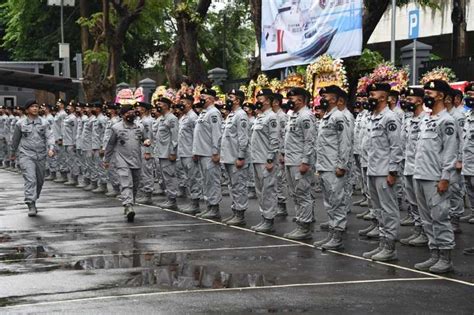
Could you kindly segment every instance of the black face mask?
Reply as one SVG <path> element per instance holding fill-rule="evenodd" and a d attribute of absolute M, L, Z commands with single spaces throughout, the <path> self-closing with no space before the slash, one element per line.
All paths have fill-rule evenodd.
<path fill-rule="evenodd" d="M 65 110 L 66 114 L 68 114 L 68 116 L 71 112 L 67 107 Z"/>
<path fill-rule="evenodd" d="M 182 103 L 180 103 L 176 105 L 176 109 L 180 111 L 184 111 L 185 107 L 186 106 Z"/>
<path fill-rule="evenodd" d="M 161 113 L 163 110 L 162 106 L 157 106 L 156 108 L 159 113 Z"/>
<path fill-rule="evenodd" d="M 288 110 L 293 110 L 295 107 L 295 103 L 293 101 L 289 100 L 286 104 L 287 111 Z"/>
<path fill-rule="evenodd" d="M 405 104 L 405 109 L 409 112 L 415 112 L 416 108 L 417 107 L 415 103 L 410 102 L 406 101 Z"/>
<path fill-rule="evenodd" d="M 41 108 L 38 112 L 38 115 L 43 116 L 45 115 L 45 110 L 41 110 Z"/>
<path fill-rule="evenodd" d="M 151 112 L 150 115 L 152 118 L 157 118 L 157 114 L 155 112 Z"/>
<path fill-rule="evenodd" d="M 434 98 L 429 96 L 425 96 L 423 100 L 424 103 L 426 107 L 427 107 L 431 109 L 433 108 L 435 104 L 435 100 Z"/>
<path fill-rule="evenodd" d="M 467 107 L 471 109 L 474 108 L 474 97 L 465 97 L 464 101 L 466 106 Z"/>
<path fill-rule="evenodd" d="M 228 111 L 232 110 L 233 105 L 233 101 L 228 99 L 227 101 L 226 99 L 225 108 L 225 109 L 230 110 Z"/>
<path fill-rule="evenodd" d="M 314 114 L 317 119 L 321 119 L 322 117 L 321 118 L 321 113 L 315 112 Z"/>
<path fill-rule="evenodd" d="M 206 102 L 206 100 L 204 99 L 200 99 L 199 105 L 200 103 L 201 107 L 205 106 Z"/>
<path fill-rule="evenodd" d="M 136 117 L 135 114 L 131 114 L 133 115 L 127 115 L 125 118 L 126 121 L 130 123 L 133 123 Z"/>
<path fill-rule="evenodd" d="M 362 108 L 362 102 L 358 101 L 357 100 L 354 104 L 354 108 Z"/>
<path fill-rule="evenodd" d="M 112 116 L 110 112 L 106 112 L 106 114 L 105 115 L 109 118 L 113 117 Z"/>
<path fill-rule="evenodd" d="M 368 102 L 367 106 L 367 110 L 371 111 L 371 112 L 375 110 L 379 102 L 378 99 L 374 98 L 369 98 L 367 104 Z"/>
<path fill-rule="evenodd" d="M 261 110 L 263 107 L 263 103 L 259 101 L 258 100 L 255 104 L 257 110 Z"/>
<path fill-rule="evenodd" d="M 328 100 L 324 98 L 323 97 L 320 101 L 320 105 L 321 109 L 323 109 L 325 111 L 329 108 L 329 104 L 330 105 Z"/>
<path fill-rule="evenodd" d="M 400 107 L 403 111 L 407 111 L 408 110 L 407 108 L 407 104 L 408 102 L 404 100 L 400 100 L 402 101 L 399 101 Z"/>
<path fill-rule="evenodd" d="M 362 107 L 364 110 L 368 110 L 369 108 L 368 103 L 369 102 L 366 101 L 362 102 Z"/>

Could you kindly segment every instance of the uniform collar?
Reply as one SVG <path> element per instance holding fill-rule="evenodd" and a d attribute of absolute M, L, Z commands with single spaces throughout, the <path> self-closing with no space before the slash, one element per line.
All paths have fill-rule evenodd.
<path fill-rule="evenodd" d="M 439 112 L 439 113 L 435 115 L 431 114 L 430 118 L 433 119 L 438 119 L 443 116 L 447 114 L 448 114 L 447 110 L 445 107 L 444 109 Z"/>
<path fill-rule="evenodd" d="M 336 107 L 335 107 L 330 111 L 325 113 L 325 116 L 324 114 L 323 119 L 327 119 L 328 118 L 337 110 L 339 109 Z"/>
<path fill-rule="evenodd" d="M 27 119 L 27 124 L 41 124 L 41 118 L 39 117 L 37 117 L 34 119 L 33 120 L 28 117 L 26 117 Z"/>
<path fill-rule="evenodd" d="M 372 117 L 376 119 L 378 119 L 382 117 L 389 111 L 392 111 L 389 108 L 388 104 L 382 111 L 375 116 L 374 117 L 375 113 L 372 114 Z"/>

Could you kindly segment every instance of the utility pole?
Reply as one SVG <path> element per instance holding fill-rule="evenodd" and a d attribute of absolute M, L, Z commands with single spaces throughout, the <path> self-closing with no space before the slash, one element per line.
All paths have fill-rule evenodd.
<path fill-rule="evenodd" d="M 392 0 L 392 7 L 391 34 L 391 45 L 390 56 L 390 60 L 394 65 L 395 63 L 395 53 L 396 45 L 395 47 L 396 20 L 396 0 Z"/>

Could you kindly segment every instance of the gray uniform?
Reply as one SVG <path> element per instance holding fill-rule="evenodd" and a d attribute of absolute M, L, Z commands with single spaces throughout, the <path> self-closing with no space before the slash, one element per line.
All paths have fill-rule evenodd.
<path fill-rule="evenodd" d="M 225 120 L 220 154 L 221 161 L 229 179 L 228 185 L 232 201 L 231 210 L 244 211 L 248 208 L 248 194 L 246 178 L 248 174 L 248 166 L 247 162 L 249 158 L 248 148 L 249 144 L 248 130 L 249 126 L 248 117 L 243 109 L 240 108 L 230 113 Z M 235 163 L 238 158 L 246 159 L 246 164 L 241 168 L 237 168 Z"/>
<path fill-rule="evenodd" d="M 373 113 L 369 120 L 368 149 L 368 169 L 369 191 L 371 198 L 379 224 L 380 237 L 389 241 L 394 241 L 398 238 L 400 222 L 400 216 L 397 201 L 395 186 L 389 186 L 386 180 L 390 172 L 400 172 L 399 165 L 403 158 L 400 141 L 401 123 L 395 114 L 387 107 L 378 114 Z"/>
<path fill-rule="evenodd" d="M 461 170 L 457 170 L 453 175 L 450 182 L 451 197 L 450 200 L 450 217 L 461 217 L 464 212 L 464 196 L 465 190 L 464 179 L 461 174 Z M 455 128 L 459 146 L 457 153 L 457 161 L 462 163 L 462 153 L 461 140 L 460 140 L 463 136 L 463 130 L 465 123 L 466 117 L 460 108 L 453 107 L 448 113 L 455 119 L 456 124 L 456 128 Z"/>
<path fill-rule="evenodd" d="M 314 173 L 313 169 L 308 170 L 305 174 L 301 174 L 298 167 L 303 163 L 313 166 L 315 162 L 314 145 L 314 132 L 315 118 L 310 109 L 305 107 L 296 112 L 293 112 L 290 116 L 286 127 L 285 140 L 285 165 L 289 191 L 295 202 L 296 218 L 297 222 L 302 223 L 311 223 L 314 217 L 313 210 L 313 205 L 314 201 L 311 191 L 311 186 L 313 182 Z"/>
<path fill-rule="evenodd" d="M 437 249 L 448 250 L 454 248 L 455 244 L 453 230 L 449 216 L 449 201 L 452 193 L 449 190 L 442 194 L 437 193 L 437 185 L 440 180 L 451 180 L 455 172 L 455 164 L 457 159 L 458 149 L 458 140 L 456 134 L 456 124 L 454 119 L 445 109 L 436 115 L 426 116 L 422 122 L 421 129 L 417 145 L 415 160 L 416 167 L 414 175 L 416 196 L 425 234 L 428 236 L 428 245 L 430 249 Z"/>
<path fill-rule="evenodd" d="M 271 109 L 267 109 L 266 111 L 258 115 L 252 127 L 250 150 L 251 148 L 251 159 L 254 172 L 255 186 L 259 204 L 259 210 L 265 219 L 272 219 L 276 216 L 277 197 L 276 192 L 277 170 L 277 156 L 279 148 L 279 131 L 277 115 Z M 266 168 L 267 160 L 274 160 L 274 168 L 269 172 Z"/>
<path fill-rule="evenodd" d="M 354 180 L 354 174 L 358 172 L 353 171 L 356 167 L 355 164 L 355 160 L 353 152 L 353 148 L 354 128 L 355 120 L 353 115 L 346 107 L 342 112 L 344 116 L 344 120 L 346 125 L 347 131 L 347 139 L 344 140 L 349 144 L 350 150 L 350 154 L 349 159 L 348 168 L 344 177 L 345 181 L 344 187 L 344 191 L 343 206 L 348 214 L 351 210 L 352 199 Z"/>
<path fill-rule="evenodd" d="M 7 132 L 8 126 L 7 127 L 8 119 L 8 115 L 4 114 L 0 116 L 0 167 L 2 167 L 4 162 L 8 159 L 8 145 L 7 141 L 8 131 Z"/>
<path fill-rule="evenodd" d="M 50 171 L 51 172 L 55 172 L 59 171 L 58 164 L 58 157 L 59 156 L 55 155 L 52 157 L 47 157 L 46 165 L 46 169 Z M 44 118 L 47 122 L 49 127 L 52 130 L 53 134 L 53 138 L 54 136 L 54 130 L 53 132 L 54 124 L 54 116 L 51 114 L 47 114 Z M 54 149 L 57 154 L 59 150 L 57 145 L 55 143 L 55 145 Z M 54 141 L 57 141 L 56 137 Z"/>
<path fill-rule="evenodd" d="M 96 181 L 100 184 L 107 184 L 105 172 L 100 155 L 100 151 L 103 147 L 103 140 L 107 122 L 107 117 L 100 112 L 92 121 L 92 130 L 91 139 L 92 155 L 91 159 L 94 177 L 90 177 L 92 181 Z"/>
<path fill-rule="evenodd" d="M 247 185 L 247 186 L 249 190 L 254 190 L 255 188 L 255 178 L 254 169 L 252 165 L 251 163 L 249 166 Z M 252 134 L 253 126 L 256 120 L 257 119 L 253 116 L 250 116 L 249 119 L 249 139 L 253 138 L 252 137 Z"/>
<path fill-rule="evenodd" d="M 286 182 L 285 168 L 283 164 L 276 160 L 277 172 L 277 182 L 276 191 L 278 199 L 278 203 L 286 203 L 286 195 L 285 195 L 287 180 Z M 288 121 L 288 116 L 282 109 L 278 109 L 280 110 L 276 113 L 278 122 L 279 130 L 279 144 L 280 142 L 279 151 L 279 157 L 283 156 L 284 150 L 284 144 L 286 125 Z"/>
<path fill-rule="evenodd" d="M 145 193 L 152 193 L 154 186 L 154 180 L 155 162 L 154 158 L 149 160 L 144 160 L 142 163 L 141 175 L 141 179 L 139 189 L 140 192 Z M 153 139 L 153 125 L 155 121 L 150 115 L 140 118 L 139 122 L 144 128 L 145 137 L 149 139 Z"/>
<path fill-rule="evenodd" d="M 57 156 L 58 170 L 61 172 L 67 172 L 65 149 L 63 145 L 59 141 L 63 140 L 63 121 L 67 115 L 65 111 L 61 110 L 62 111 L 57 112 L 54 117 L 53 126 L 52 131 L 53 129 L 53 135 L 55 139 L 57 146 Z"/>
<path fill-rule="evenodd" d="M 206 109 L 203 109 L 198 117 L 194 131 L 192 154 L 199 157 L 199 165 L 203 178 L 203 195 L 209 206 L 214 206 L 219 204 L 222 198 L 221 187 L 221 169 L 219 163 L 214 163 L 211 158 L 213 154 L 220 154 L 220 150 L 222 131 L 221 129 L 222 121 L 221 113 L 213 104 Z"/>
<path fill-rule="evenodd" d="M 192 150 L 195 125 L 198 117 L 196 113 L 192 110 L 187 113 L 182 115 L 182 116 L 179 120 L 178 143 L 178 157 L 185 174 L 188 192 L 192 200 L 197 200 L 201 199 L 202 189 L 200 185 L 202 178 L 200 171 L 198 162 L 193 160 L 192 156 L 193 156 Z"/>
<path fill-rule="evenodd" d="M 109 182 L 112 186 L 115 191 L 117 191 L 120 189 L 118 176 L 116 166 L 115 158 L 111 157 L 110 164 L 108 169 L 106 173 L 107 178 Z M 107 121 L 106 127 L 104 132 L 103 143 L 102 147 L 105 148 L 107 143 L 109 140 L 112 133 L 112 126 L 121 121 L 121 119 L 118 115 L 114 117 L 110 118 Z"/>
<path fill-rule="evenodd" d="M 116 164 L 117 173 L 119 177 L 121 192 L 121 199 L 124 206 L 133 205 L 140 179 L 140 174 L 142 159 L 142 145 L 145 140 L 143 126 L 136 124 L 131 124 L 121 121 L 112 126 L 110 137 L 105 147 L 105 153 L 104 162 L 109 163 L 114 159 Z"/>
<path fill-rule="evenodd" d="M 469 200 L 472 207 L 474 207 L 474 111 L 472 110 L 466 114 L 466 120 L 464 125 L 464 129 L 463 136 L 461 139 L 462 157 L 463 165 L 462 174 L 465 179 L 466 189 Z"/>
<path fill-rule="evenodd" d="M 411 212 L 413 216 L 415 222 L 415 226 L 422 226 L 421 219 L 419 213 L 414 184 L 414 180 L 413 175 L 414 175 L 416 166 L 415 161 L 417 143 L 419 136 L 420 131 L 421 123 L 428 113 L 422 112 L 419 116 L 413 117 L 406 120 L 406 132 L 405 153 L 404 157 L 405 163 L 404 173 L 403 173 L 405 181 L 406 197 L 408 201 L 411 206 Z"/>
<path fill-rule="evenodd" d="M 367 176 L 364 171 L 364 167 L 362 166 L 363 152 L 363 148 L 362 146 L 364 138 L 367 134 L 367 119 L 369 116 L 369 112 L 366 110 L 362 110 L 357 116 L 354 123 L 354 136 L 353 145 L 354 155 L 355 167 L 359 169 L 362 182 L 361 189 L 362 194 L 368 199 Z"/>
<path fill-rule="evenodd" d="M 63 145 L 65 149 L 65 156 L 66 154 L 65 162 L 67 166 L 67 171 L 71 173 L 72 176 L 78 176 L 79 174 L 78 158 L 76 154 L 76 141 L 78 125 L 78 119 L 73 112 L 64 118 L 63 123 Z"/>
<path fill-rule="evenodd" d="M 88 120 L 88 116 L 87 115 L 83 115 L 80 117 L 78 117 L 78 122 L 76 136 L 76 152 L 78 160 L 77 159 L 80 170 L 80 174 L 84 176 L 84 178 L 89 178 L 87 173 L 86 160 L 85 152 L 83 149 L 83 137 L 82 137 L 84 126 L 87 120 Z"/>
<path fill-rule="evenodd" d="M 14 129 L 12 140 L 12 151 L 18 153 L 19 164 L 24 178 L 25 202 L 28 204 L 36 202 L 40 195 L 44 181 L 45 166 L 48 149 L 53 151 L 55 141 L 52 131 L 48 123 L 45 119 L 39 117 L 33 120 L 24 116 L 17 122 Z"/>
<path fill-rule="evenodd" d="M 323 116 L 319 129 L 316 148 L 316 157 L 317 155 L 316 170 L 320 173 L 324 201 L 324 205 L 327 211 L 329 218 L 329 225 L 331 229 L 344 231 L 347 223 L 347 214 L 344 205 L 344 187 L 349 171 L 349 163 L 352 145 L 349 126 L 345 119 L 344 114 L 336 108 L 334 108 Z M 337 177 L 335 173 L 337 168 L 346 170 L 346 174 L 342 177 Z"/>
<path fill-rule="evenodd" d="M 176 172 L 176 161 L 169 161 L 169 155 L 177 155 L 178 137 L 178 131 L 179 129 L 177 117 L 170 112 L 160 117 L 157 122 L 157 132 L 154 136 L 155 145 L 154 150 L 154 155 L 156 162 L 160 164 L 160 170 L 164 182 L 166 194 L 169 199 L 176 199 L 178 188 L 178 182 Z"/>
<path fill-rule="evenodd" d="M 85 116 L 83 119 L 83 124 L 81 138 L 81 142 L 82 152 L 84 156 L 84 165 L 85 169 L 84 173 L 84 177 L 91 180 L 95 177 L 92 156 L 93 156 L 92 151 L 92 127 L 95 116 L 91 115 L 92 116 Z"/>

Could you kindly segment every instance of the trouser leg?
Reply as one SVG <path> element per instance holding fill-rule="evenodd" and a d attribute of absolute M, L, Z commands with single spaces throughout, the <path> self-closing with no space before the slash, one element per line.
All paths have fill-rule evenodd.
<path fill-rule="evenodd" d="M 134 190 L 136 190 L 136 187 L 134 187 L 136 180 L 137 175 L 135 174 L 137 170 L 133 170 L 127 167 L 118 167 L 117 172 L 120 184 L 122 205 L 134 205 Z"/>
<path fill-rule="evenodd" d="M 398 207 L 395 184 L 394 186 L 389 186 L 386 179 L 386 176 L 368 176 L 374 180 L 373 181 L 380 207 L 379 216 L 379 228 L 382 237 L 387 240 L 394 241 L 398 239 L 400 223 L 400 215 Z"/>
<path fill-rule="evenodd" d="M 233 164 L 224 164 L 224 168 L 226 173 L 229 180 L 229 192 L 232 200 L 232 204 L 231 209 L 238 211 L 242 211 L 247 210 L 248 206 L 248 194 L 246 182 L 246 177 L 248 173 L 248 164 L 239 169 Z"/>
<path fill-rule="evenodd" d="M 38 197 L 38 184 L 36 167 L 37 165 L 35 160 L 26 156 L 22 156 L 19 158 L 19 162 L 24 180 L 24 192 L 25 200 L 24 198 L 25 203 L 32 203 L 36 201 Z"/>
<path fill-rule="evenodd" d="M 464 204 L 465 186 L 464 179 L 458 172 L 450 182 L 450 188 L 451 194 L 449 208 L 449 215 L 452 217 L 456 217 L 458 218 L 462 216 L 464 212 Z"/>
<path fill-rule="evenodd" d="M 259 205 L 259 210 L 262 216 L 267 219 L 272 219 L 276 216 L 278 197 L 277 199 L 276 191 L 277 171 L 275 167 L 270 171 L 266 170 L 265 164 L 255 163 L 253 165 L 254 183 Z"/>
<path fill-rule="evenodd" d="M 155 166 L 154 166 L 156 162 L 155 159 L 151 159 L 147 160 L 143 160 L 142 162 L 141 173 L 141 179 L 139 188 L 140 192 L 145 193 L 151 193 L 153 192 L 154 182 L 154 172 Z"/>
<path fill-rule="evenodd" d="M 186 157 L 184 158 L 180 158 L 180 161 L 187 178 L 188 178 L 187 182 L 187 186 L 188 190 L 190 196 L 192 200 L 200 199 L 202 195 L 202 187 L 200 183 L 201 173 L 200 175 L 199 162 L 195 161 L 190 157 Z"/>
<path fill-rule="evenodd" d="M 418 203 L 417 201 L 415 188 L 413 176 L 412 175 L 408 175 L 404 177 L 405 181 L 405 184 L 406 198 L 411 207 L 411 214 L 413 215 L 414 223 L 415 221 L 415 226 L 422 226 L 422 224 L 419 212 Z"/>
<path fill-rule="evenodd" d="M 286 166 L 287 174 L 288 185 L 295 185 L 292 189 L 292 194 L 294 197 L 295 202 L 296 218 L 297 222 L 304 223 L 312 223 L 314 215 L 313 214 L 313 205 L 314 201 L 311 192 L 311 187 L 313 180 L 312 178 L 314 175 L 312 171 L 309 171 L 304 174 L 300 174 L 298 166 Z"/>
<path fill-rule="evenodd" d="M 159 161 L 161 167 L 162 177 L 165 185 L 165 189 L 168 199 L 176 199 L 177 194 L 178 190 L 178 184 L 176 172 L 176 163 L 169 160 L 160 158 Z"/>
<path fill-rule="evenodd" d="M 203 176 L 203 193 L 205 198 L 210 206 L 218 205 L 222 199 L 221 186 L 221 168 L 219 163 L 214 163 L 210 157 L 205 157 L 201 156 L 199 159 L 200 168 Z"/>
<path fill-rule="evenodd" d="M 277 171 L 277 179 L 276 192 L 278 200 L 278 203 L 285 203 L 286 201 L 286 197 L 285 193 L 286 189 L 286 181 L 285 168 L 283 164 L 279 163 L 276 165 Z"/>
<path fill-rule="evenodd" d="M 344 177 L 337 177 L 334 172 L 320 172 L 322 187 L 323 194 L 324 198 L 324 205 L 327 210 L 328 215 L 329 219 L 329 225 L 331 229 L 339 230 L 341 231 L 345 230 L 347 222 L 347 213 L 346 209 L 344 205 L 344 186 L 347 181 Z"/>

